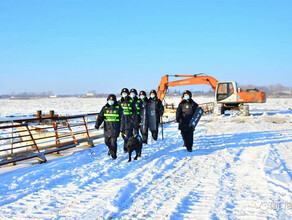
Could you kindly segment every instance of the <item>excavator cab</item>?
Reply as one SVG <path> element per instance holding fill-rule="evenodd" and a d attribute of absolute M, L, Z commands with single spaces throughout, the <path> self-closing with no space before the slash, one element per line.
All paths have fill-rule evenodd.
<path fill-rule="evenodd" d="M 230 81 L 232 82 L 218 82 L 216 89 L 215 98 L 217 102 L 222 102 L 227 103 L 225 102 L 232 103 L 238 101 L 236 100 L 237 84 L 233 81 L 234 82 Z"/>

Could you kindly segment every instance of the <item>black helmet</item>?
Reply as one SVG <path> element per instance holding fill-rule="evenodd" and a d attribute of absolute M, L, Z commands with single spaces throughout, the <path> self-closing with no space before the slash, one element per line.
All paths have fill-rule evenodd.
<path fill-rule="evenodd" d="M 115 101 L 117 100 L 115 95 L 114 94 L 110 94 L 107 98 L 107 102 L 110 98 L 111 99 Z"/>
<path fill-rule="evenodd" d="M 183 93 L 183 97 L 186 93 L 187 94 L 191 97 L 190 98 L 192 97 L 192 93 L 188 90 L 185 90 Z"/>
<path fill-rule="evenodd" d="M 121 91 L 121 96 L 123 92 L 126 92 L 129 96 L 129 90 L 127 88 L 123 88 Z"/>
<path fill-rule="evenodd" d="M 134 95 L 139 95 L 137 94 L 137 90 L 133 88 L 130 90 L 130 94 L 132 92 L 136 94 Z"/>
<path fill-rule="evenodd" d="M 139 92 L 139 96 L 142 95 L 146 96 L 146 92 L 142 90 L 142 91 Z"/>
<path fill-rule="evenodd" d="M 150 94 L 153 93 L 156 95 L 157 95 L 156 90 L 152 90 L 151 89 Z"/>

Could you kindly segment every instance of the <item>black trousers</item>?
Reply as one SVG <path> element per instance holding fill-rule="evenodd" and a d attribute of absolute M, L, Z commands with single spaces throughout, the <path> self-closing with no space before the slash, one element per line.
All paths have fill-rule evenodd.
<path fill-rule="evenodd" d="M 124 151 L 126 147 L 126 145 L 127 143 L 129 138 L 133 136 L 133 129 L 127 129 L 123 131 L 124 146 Z"/>
<path fill-rule="evenodd" d="M 189 130 L 181 131 L 181 134 L 184 142 L 184 144 L 188 150 L 192 149 L 193 143 L 193 130 L 191 129 L 187 129 Z"/>
<path fill-rule="evenodd" d="M 140 132 L 142 136 L 142 143 L 146 143 L 147 145 L 148 135 L 148 127 L 143 130 L 145 131 L 142 131 L 142 125 L 140 128 Z"/>
<path fill-rule="evenodd" d="M 115 137 L 105 137 L 105 143 L 108 147 L 110 151 L 113 151 L 116 155 L 117 151 L 117 138 Z"/>
<path fill-rule="evenodd" d="M 158 133 L 159 129 L 158 128 L 159 124 L 156 125 L 156 130 L 152 131 L 151 131 L 153 139 L 156 141 L 157 141 L 158 137 Z"/>
<path fill-rule="evenodd" d="M 157 141 L 158 137 L 158 131 L 151 131 L 153 139 L 156 141 Z"/>

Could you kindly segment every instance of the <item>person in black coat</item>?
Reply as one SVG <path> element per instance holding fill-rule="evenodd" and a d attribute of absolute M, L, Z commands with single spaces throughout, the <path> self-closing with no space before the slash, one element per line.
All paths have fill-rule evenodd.
<path fill-rule="evenodd" d="M 148 110 L 148 114 L 149 128 L 152 134 L 153 139 L 156 141 L 158 138 L 158 127 L 160 122 L 160 118 L 161 118 L 164 112 L 164 107 L 161 100 L 159 98 L 158 100 L 157 94 L 155 90 L 151 90 L 150 92 L 150 96 L 149 101 L 147 106 Z M 154 126 L 151 126 L 151 117 L 154 113 L 156 117 Z"/>
<path fill-rule="evenodd" d="M 139 133 L 139 129 L 141 121 L 142 102 L 137 96 L 138 96 L 137 90 L 133 88 L 130 91 L 130 97 L 132 101 L 135 106 L 136 112 L 136 116 L 135 120 L 133 124 L 134 128 L 133 133 L 134 135 L 138 135 Z"/>
<path fill-rule="evenodd" d="M 142 143 L 143 143 L 147 144 L 148 136 L 148 130 L 149 126 L 148 117 L 148 109 L 147 111 L 148 101 L 149 101 L 146 95 L 146 92 L 144 91 L 140 91 L 139 93 L 139 97 L 142 104 L 141 109 L 140 115 L 141 117 L 140 130 L 142 137 Z"/>
<path fill-rule="evenodd" d="M 183 99 L 180 103 L 177 109 L 176 116 L 176 120 L 179 124 L 179 130 L 181 130 L 181 134 L 184 142 L 184 148 L 185 146 L 190 153 L 192 151 L 193 141 L 193 128 L 189 125 L 192 117 L 198 107 L 197 103 L 193 101 L 192 97 L 192 93 L 190 91 L 186 90 L 183 94 Z"/>
<path fill-rule="evenodd" d="M 132 99 L 129 96 L 129 91 L 127 88 L 123 88 L 121 92 L 122 98 L 118 101 L 121 106 L 123 109 L 123 113 L 124 123 L 122 129 L 122 136 L 124 140 L 124 152 L 127 152 L 126 144 L 127 144 L 129 138 L 133 136 L 134 122 L 135 124 L 136 116 L 136 108 L 134 104 Z"/>
<path fill-rule="evenodd" d="M 95 126 L 96 129 L 100 129 L 99 128 L 103 121 L 104 123 L 104 132 L 105 144 L 108 146 L 109 150 L 109 155 L 114 159 L 118 158 L 117 157 L 117 138 L 118 138 L 123 126 L 123 110 L 116 100 L 116 96 L 112 94 L 110 94 L 107 99 L 107 104 L 103 107 L 98 116 Z"/>

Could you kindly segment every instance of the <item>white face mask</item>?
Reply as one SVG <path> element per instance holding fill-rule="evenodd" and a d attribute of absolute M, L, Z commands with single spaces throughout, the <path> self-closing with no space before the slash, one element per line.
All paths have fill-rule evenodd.
<path fill-rule="evenodd" d="M 122 97 L 125 98 L 129 95 L 127 94 L 122 94 Z"/>
<path fill-rule="evenodd" d="M 155 98 L 155 95 L 151 95 L 151 98 Z"/>

